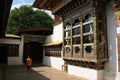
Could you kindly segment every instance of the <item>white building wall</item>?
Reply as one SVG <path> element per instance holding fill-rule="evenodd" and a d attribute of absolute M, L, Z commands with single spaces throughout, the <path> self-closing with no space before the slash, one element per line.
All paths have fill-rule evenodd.
<path fill-rule="evenodd" d="M 43 64 L 49 66 L 50 66 L 57 69 L 62 70 L 62 65 L 64 64 L 64 60 L 62 58 L 58 57 L 51 57 L 45 56 L 45 51 L 43 49 Z"/>
<path fill-rule="evenodd" d="M 52 57 L 44 56 L 43 59 L 43 64 L 49 66 L 50 66 L 57 69 L 62 70 L 62 65 L 64 64 L 64 60 L 61 58 L 56 57 Z"/>
<path fill-rule="evenodd" d="M 8 65 L 22 65 L 24 63 L 22 63 L 23 49 L 23 45 L 22 40 L 18 39 L 0 39 L 0 43 L 3 44 L 18 44 L 19 46 L 19 56 L 17 57 L 8 57 Z"/>
<path fill-rule="evenodd" d="M 112 8 L 112 4 L 110 3 L 106 5 L 108 6 L 106 8 L 107 20 L 107 29 L 108 43 L 108 50 L 109 58 L 109 62 L 107 63 L 106 64 L 104 72 L 104 80 L 116 80 L 117 76 L 118 68 L 118 54 L 117 39 L 117 31 L 115 23 L 115 17 L 114 16 L 115 14 Z"/>
<path fill-rule="evenodd" d="M 62 23 L 60 24 L 59 24 L 55 26 L 54 27 L 53 31 L 53 35 L 50 35 L 46 37 L 45 43 L 59 42 L 62 42 L 63 40 L 63 23 Z M 60 57 L 49 57 L 44 55 L 45 54 L 43 49 L 43 63 L 45 65 L 47 65 L 57 69 L 62 70 L 62 65 L 64 64 L 64 60 Z"/>
<path fill-rule="evenodd" d="M 50 35 L 46 37 L 45 42 L 45 43 L 49 43 L 53 42 L 53 35 Z"/>
<path fill-rule="evenodd" d="M 53 42 L 60 42 L 58 41 L 62 42 L 63 40 L 63 23 L 59 23 L 61 24 L 55 26 L 53 30 L 53 35 L 54 37 Z"/>
<path fill-rule="evenodd" d="M 55 26 L 54 26 L 53 30 L 53 34 L 46 37 L 45 43 L 58 42 L 62 42 L 63 40 L 63 23 L 61 23 L 59 24 Z"/>
<path fill-rule="evenodd" d="M 20 40 L 14 39 L 2 39 L 1 37 L 0 42 L 2 44 L 20 44 Z"/>
<path fill-rule="evenodd" d="M 72 65 L 68 65 L 68 73 L 74 75 L 84 78 L 86 78 L 88 80 L 103 80 L 103 70 L 96 70 L 88 68 L 77 66 Z"/>

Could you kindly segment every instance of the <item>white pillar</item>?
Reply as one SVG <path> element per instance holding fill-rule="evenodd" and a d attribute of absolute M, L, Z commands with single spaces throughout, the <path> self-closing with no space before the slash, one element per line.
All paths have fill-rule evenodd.
<path fill-rule="evenodd" d="M 107 22 L 107 29 L 108 43 L 108 49 L 109 61 L 110 62 L 106 63 L 104 72 L 104 76 L 105 80 L 117 80 L 118 66 L 118 51 L 117 42 L 117 38 L 116 34 L 117 36 L 117 31 L 115 21 L 115 13 L 112 8 L 112 4 L 110 3 L 108 3 L 106 8 Z"/>

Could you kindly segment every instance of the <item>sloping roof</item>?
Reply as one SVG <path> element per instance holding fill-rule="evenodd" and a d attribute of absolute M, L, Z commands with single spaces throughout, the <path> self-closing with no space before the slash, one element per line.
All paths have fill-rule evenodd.
<path fill-rule="evenodd" d="M 58 45 L 64 43 L 61 41 L 57 41 L 59 42 L 53 42 L 44 44 L 43 46 L 49 46 Z"/>
<path fill-rule="evenodd" d="M 12 34 L 6 34 L 5 37 L 8 38 L 20 38 L 22 37 Z"/>
<path fill-rule="evenodd" d="M 0 0 L 0 19 L 1 17 L 0 26 L 0 37 L 5 37 L 5 32 L 8 19 L 11 7 L 12 1 L 14 0 Z"/>

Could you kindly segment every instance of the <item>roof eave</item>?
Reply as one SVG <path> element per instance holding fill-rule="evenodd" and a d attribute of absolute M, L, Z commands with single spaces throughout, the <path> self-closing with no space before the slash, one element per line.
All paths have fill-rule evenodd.
<path fill-rule="evenodd" d="M 53 15 L 55 13 L 60 9 L 73 0 L 64 0 L 66 1 L 62 0 L 61 2 L 61 0 L 57 2 L 58 1 L 54 0 L 56 2 L 60 4 L 58 5 L 55 3 L 51 4 L 51 1 L 53 0 L 35 0 L 35 1 L 32 6 L 35 8 L 48 10 L 52 11 Z"/>
<path fill-rule="evenodd" d="M 0 38 L 5 37 L 5 33 L 8 19 L 11 7 L 12 3 L 13 0 L 1 0 L 0 3 L 0 8 L 1 6 L 0 11 L 1 11 L 0 15 L 1 19 L 0 26 L 1 27 L 0 30 Z"/>

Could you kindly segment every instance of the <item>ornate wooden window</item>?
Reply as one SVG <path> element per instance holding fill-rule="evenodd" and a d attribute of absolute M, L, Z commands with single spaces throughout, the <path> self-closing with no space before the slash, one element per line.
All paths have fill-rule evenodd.
<path fill-rule="evenodd" d="M 106 43 L 107 38 L 106 19 L 105 12 L 105 8 L 103 7 L 98 7 L 97 9 L 93 9 L 91 6 L 91 9 L 85 11 L 80 13 L 80 12 L 75 14 L 79 15 L 76 17 L 77 16 L 68 19 L 64 20 L 64 43 L 63 50 L 64 48 L 63 57 L 66 61 L 69 60 L 74 60 L 83 61 L 88 62 L 86 61 L 93 62 L 97 63 L 106 61 L 108 57 L 107 54 L 107 41 Z"/>
<path fill-rule="evenodd" d="M 45 56 L 50 56 L 57 57 L 61 57 L 61 46 L 59 45 L 55 45 L 53 46 L 46 46 L 45 49 Z"/>

